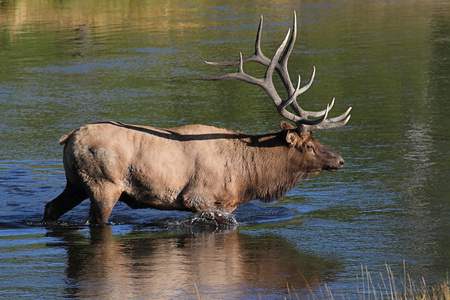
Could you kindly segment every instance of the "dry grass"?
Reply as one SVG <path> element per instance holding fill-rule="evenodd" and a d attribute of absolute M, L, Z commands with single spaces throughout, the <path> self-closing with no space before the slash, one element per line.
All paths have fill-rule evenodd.
<path fill-rule="evenodd" d="M 356 289 L 359 300 L 450 300 L 450 282 L 448 277 L 443 280 L 439 283 L 431 286 L 427 285 L 424 279 L 419 282 L 413 281 L 406 272 L 405 265 L 404 270 L 403 278 L 397 279 L 388 265 L 385 265 L 386 273 L 383 277 L 383 272 L 380 272 L 380 282 L 375 284 L 367 267 L 361 266 L 361 274 L 356 276 L 357 284 Z M 341 299 L 345 300 L 354 298 L 356 297 L 338 293 L 334 294 L 326 284 L 319 287 L 319 291 L 315 292 L 308 286 L 311 294 L 306 298 L 315 300 L 322 299 Z M 291 300 L 300 298 L 293 288 L 288 286 L 288 298 L 284 298 Z"/>
<path fill-rule="evenodd" d="M 367 267 L 361 266 L 361 274 L 356 276 L 357 285 L 356 286 L 357 296 L 353 295 L 346 295 L 343 293 L 333 293 L 326 283 L 322 285 L 319 284 L 319 290 L 315 291 L 307 284 L 310 294 L 299 296 L 294 287 L 287 284 L 288 297 L 283 298 L 286 300 L 302 299 L 323 300 L 327 299 L 332 300 L 336 300 L 340 299 L 345 300 L 355 299 L 355 297 L 360 300 L 450 300 L 450 282 L 448 276 L 438 284 L 432 285 L 427 285 L 424 279 L 418 282 L 411 279 L 407 273 L 404 263 L 404 271 L 403 278 L 396 279 L 390 267 L 386 264 L 386 274 L 379 272 L 380 278 L 379 283 L 375 284 Z M 201 295 L 195 283 L 194 284 L 195 292 L 198 300 L 202 299 Z M 264 296 L 259 295 L 259 299 L 265 299 Z"/>
<path fill-rule="evenodd" d="M 404 264 L 404 273 L 399 285 L 399 279 L 396 279 L 391 269 L 388 265 L 385 265 L 386 271 L 386 277 L 380 272 L 381 283 L 375 285 L 369 272 L 367 267 L 361 266 L 361 275 L 358 279 L 358 290 L 359 298 L 364 300 L 377 299 L 404 300 L 409 299 L 437 300 L 450 299 L 449 279 L 447 278 L 440 283 L 432 286 L 428 286 L 423 278 L 420 282 L 416 282 L 409 277 Z"/>

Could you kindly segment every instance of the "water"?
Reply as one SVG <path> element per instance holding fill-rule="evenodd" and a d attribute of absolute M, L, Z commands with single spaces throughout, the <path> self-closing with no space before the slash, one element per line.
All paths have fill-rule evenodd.
<path fill-rule="evenodd" d="M 329 287 L 334 294 L 357 298 L 357 279 L 361 264 L 367 266 L 378 284 L 387 263 L 399 278 L 403 278 L 403 264 L 411 277 L 433 283 L 445 278 L 449 268 L 449 141 L 449 50 L 450 7 L 447 1 L 401 1 L 259 2 L 230 1 L 212 5 L 201 2 L 121 1 L 103 2 L 1 1 L 0 9 L 0 298 L 107 298 L 264 299 L 289 297 L 289 292 L 303 298 Z M 298 11 L 299 37 L 289 62 L 291 75 L 299 73 L 305 83 L 314 65 L 318 68 L 315 83 L 299 101 L 305 109 L 320 110 L 336 96 L 335 115 L 353 105 L 352 120 L 342 129 L 315 133 L 316 137 L 343 156 L 347 162 L 344 169 L 335 173 L 328 172 L 302 182 L 284 198 L 274 204 L 248 203 L 238 208 L 236 217 L 240 225 L 235 228 L 217 229 L 206 226 L 175 226 L 189 213 L 151 210 L 131 210 L 122 203 L 116 206 L 110 219 L 111 226 L 91 228 L 82 225 L 88 216 L 88 200 L 64 216 L 59 224 L 43 226 L 40 222 L 45 204 L 61 192 L 65 184 L 58 137 L 86 123 L 107 120 L 164 127 L 201 123 L 252 133 L 276 131 L 280 118 L 262 89 L 239 82 L 204 82 L 196 79 L 230 72 L 235 69 L 206 66 L 203 61 L 236 59 L 239 51 L 251 54 L 260 13 L 265 16 L 262 46 L 268 57 L 275 50 L 292 23 L 292 10 Z M 261 72 L 259 68 L 245 67 L 250 72 Z"/>

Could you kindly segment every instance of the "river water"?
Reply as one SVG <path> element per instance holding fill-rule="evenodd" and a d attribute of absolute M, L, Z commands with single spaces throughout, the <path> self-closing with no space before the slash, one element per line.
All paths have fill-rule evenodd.
<path fill-rule="evenodd" d="M 284 1 L 190 1 L 59 1 L 5 0 L 0 5 L 0 298 L 46 298 L 247 299 L 276 299 L 317 296 L 359 298 L 367 293 L 356 277 L 361 275 L 361 265 L 369 270 L 374 284 L 381 289 L 387 264 L 398 278 L 399 287 L 406 271 L 411 278 L 432 284 L 446 278 L 449 269 L 450 145 L 450 6 L 448 1 Z M 84 124 L 105 120 L 163 127 L 200 123 L 251 133 L 263 133 L 277 131 L 280 118 L 269 98 L 257 87 L 236 81 L 204 82 L 196 78 L 232 72 L 235 68 L 207 66 L 203 61 L 236 59 L 240 50 L 245 55 L 251 54 L 260 14 L 265 16 L 262 46 L 268 56 L 275 51 L 291 24 L 294 9 L 298 14 L 299 36 L 289 62 L 291 75 L 300 74 L 306 83 L 314 65 L 317 69 L 315 84 L 298 100 L 305 109 L 320 110 L 335 96 L 337 101 L 333 110 L 336 115 L 353 106 L 350 123 L 337 130 L 317 132 L 316 137 L 346 159 L 345 168 L 335 173 L 327 172 L 299 183 L 290 193 L 275 203 L 265 204 L 256 201 L 240 206 L 235 213 L 240 224 L 234 228 L 216 229 L 201 225 L 176 226 L 188 213 L 152 210 L 133 210 L 121 203 L 115 207 L 108 227 L 90 228 L 82 225 L 88 216 L 89 200 L 65 215 L 53 226 L 40 223 L 45 205 L 64 189 L 65 180 L 58 137 Z M 262 74 L 260 69 L 247 66 L 249 73 Z"/>

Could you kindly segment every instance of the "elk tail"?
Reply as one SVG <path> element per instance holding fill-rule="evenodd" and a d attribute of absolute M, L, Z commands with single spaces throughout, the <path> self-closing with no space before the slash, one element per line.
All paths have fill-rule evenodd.
<path fill-rule="evenodd" d="M 59 143 L 60 145 L 64 145 L 69 139 L 75 131 L 74 129 L 74 131 L 70 131 L 70 132 L 63 136 L 59 139 Z"/>

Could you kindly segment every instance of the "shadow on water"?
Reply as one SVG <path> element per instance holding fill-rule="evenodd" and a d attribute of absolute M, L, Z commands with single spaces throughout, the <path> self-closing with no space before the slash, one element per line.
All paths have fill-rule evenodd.
<path fill-rule="evenodd" d="M 303 288 L 308 285 L 314 286 L 321 283 L 339 267 L 335 261 L 321 259 L 313 256 L 300 253 L 284 239 L 273 235 L 265 235 L 256 237 L 242 233 L 237 230 L 215 230 L 197 227 L 187 227 L 176 230 L 164 230 L 155 227 L 139 228 L 119 225 L 115 226 L 92 227 L 92 229 L 55 227 L 48 229 L 46 236 L 53 241 L 45 245 L 50 248 L 63 248 L 67 253 L 66 273 L 67 277 L 65 292 L 68 297 L 93 298 L 168 298 L 172 299 L 185 298 L 218 298 L 222 299 L 255 298 L 259 295 L 276 296 L 287 295 L 287 284 L 296 288 Z"/>

